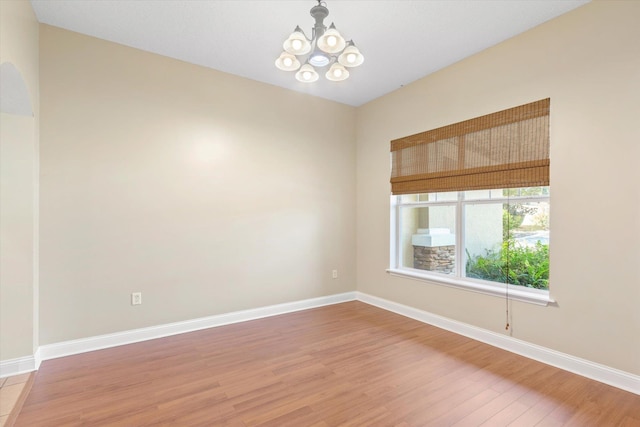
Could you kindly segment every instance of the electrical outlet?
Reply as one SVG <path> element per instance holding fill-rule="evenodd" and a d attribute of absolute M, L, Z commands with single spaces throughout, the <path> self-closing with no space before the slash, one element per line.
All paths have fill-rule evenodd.
<path fill-rule="evenodd" d="M 337 279 L 338 277 L 338 270 L 332 270 L 332 277 L 333 279 Z"/>
<path fill-rule="evenodd" d="M 141 305 L 142 303 L 142 299 L 141 292 L 135 292 L 131 294 L 131 305 Z"/>

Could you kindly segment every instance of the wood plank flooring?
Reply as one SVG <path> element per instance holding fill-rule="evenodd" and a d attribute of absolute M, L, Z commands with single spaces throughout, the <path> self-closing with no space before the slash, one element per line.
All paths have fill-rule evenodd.
<path fill-rule="evenodd" d="M 359 426 L 640 426 L 640 396 L 608 386 L 359 302 L 340 304 L 47 361 L 41 365 L 30 393 L 16 422 L 15 426 L 291 426 L 300 427 Z"/>

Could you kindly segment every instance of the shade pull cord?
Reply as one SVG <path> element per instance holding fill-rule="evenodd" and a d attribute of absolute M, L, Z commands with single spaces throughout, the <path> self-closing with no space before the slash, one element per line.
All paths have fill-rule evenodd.
<path fill-rule="evenodd" d="M 510 192 L 510 188 L 507 191 L 507 231 L 506 235 L 507 239 L 506 254 L 506 275 L 505 298 L 505 303 L 506 319 L 505 331 L 508 331 L 510 327 L 509 320 L 509 295 L 510 261 L 510 250 L 511 228 L 511 217 Z M 509 153 L 511 151 L 509 147 Z"/>
<path fill-rule="evenodd" d="M 510 257 L 509 248 L 509 241 L 507 241 L 507 255 L 506 268 L 507 272 L 506 289 L 505 295 L 506 315 L 506 321 L 505 330 L 509 330 L 510 326 L 509 321 L 509 261 Z M 508 238 L 510 238 L 510 231 L 508 231 Z M 508 218 L 508 226 L 510 226 L 510 221 Z"/>

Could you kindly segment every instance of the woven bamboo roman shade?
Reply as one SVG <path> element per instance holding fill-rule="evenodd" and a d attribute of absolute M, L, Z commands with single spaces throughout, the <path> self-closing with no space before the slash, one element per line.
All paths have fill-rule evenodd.
<path fill-rule="evenodd" d="M 549 120 L 550 98 L 538 101 L 391 141 L 392 167 L 391 178 L 393 195 L 405 194 L 482 189 L 549 186 Z"/>

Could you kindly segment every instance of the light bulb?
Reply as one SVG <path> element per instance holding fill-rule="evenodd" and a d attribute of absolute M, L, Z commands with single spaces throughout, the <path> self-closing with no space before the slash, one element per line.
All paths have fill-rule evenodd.
<path fill-rule="evenodd" d="M 336 68 L 335 70 L 334 68 L 333 74 L 336 78 L 340 78 L 341 77 L 343 72 L 342 69 L 338 68 Z"/>
<path fill-rule="evenodd" d="M 293 60 L 289 57 L 285 57 L 283 61 L 283 62 L 286 67 L 289 67 L 293 64 Z"/>
<path fill-rule="evenodd" d="M 292 48 L 296 50 L 300 50 L 302 46 L 302 41 L 298 39 L 294 39 L 292 42 Z"/>
<path fill-rule="evenodd" d="M 332 47 L 334 47 L 337 43 L 337 37 L 336 37 L 332 35 L 327 38 L 327 44 Z"/>
<path fill-rule="evenodd" d="M 356 54 L 352 53 L 349 53 L 347 56 L 347 62 L 351 63 L 355 63 L 357 58 Z"/>
<path fill-rule="evenodd" d="M 311 76 L 312 76 L 311 73 L 312 72 L 307 71 L 303 72 L 303 76 L 304 80 L 310 80 Z"/>

